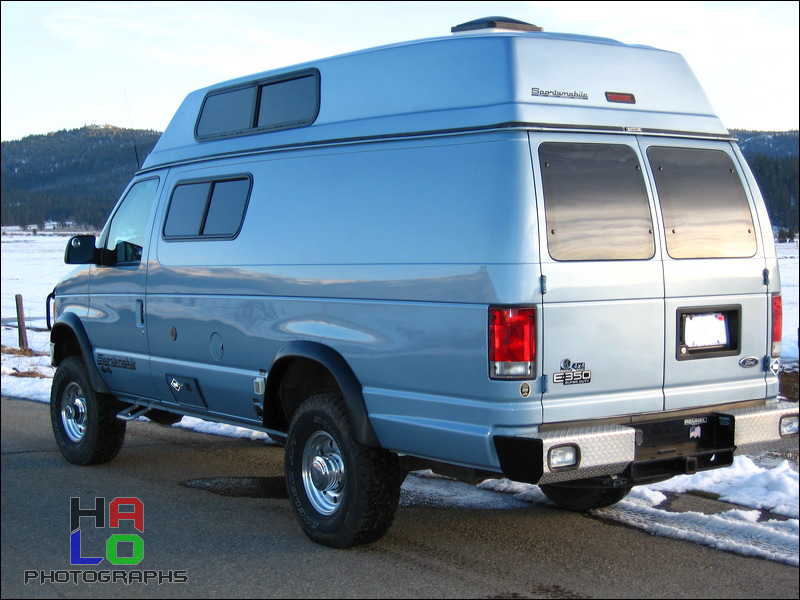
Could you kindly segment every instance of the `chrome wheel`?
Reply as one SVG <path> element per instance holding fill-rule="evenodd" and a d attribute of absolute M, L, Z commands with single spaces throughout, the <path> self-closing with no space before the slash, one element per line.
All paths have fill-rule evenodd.
<path fill-rule="evenodd" d="M 301 472 L 303 485 L 309 501 L 315 510 L 322 515 L 333 515 L 341 506 L 345 491 L 346 478 L 344 462 L 339 448 L 333 437 L 324 431 L 318 431 L 309 438 L 303 451 Z"/>
<path fill-rule="evenodd" d="M 70 382 L 63 391 L 61 402 L 61 419 L 65 433 L 72 442 L 80 442 L 83 438 L 85 434 L 87 425 L 87 403 L 80 386 L 74 382 Z"/>
<path fill-rule="evenodd" d="M 115 417 L 125 406 L 112 396 L 97 393 L 92 388 L 85 368 L 80 356 L 69 356 L 59 364 L 53 379 L 50 400 L 50 417 L 55 439 L 62 454 L 71 463 L 81 465 L 99 464 L 107 462 L 116 456 L 120 450 L 124 441 L 126 425 L 124 421 L 119 420 Z"/>
<path fill-rule="evenodd" d="M 295 412 L 287 435 L 284 464 L 288 495 L 299 524 L 308 537 L 314 541 L 330 547 L 343 548 L 374 542 L 387 532 L 399 503 L 400 489 L 405 473 L 400 467 L 396 456 L 383 449 L 362 445 L 354 440 L 343 399 L 339 393 L 327 393 L 312 396 L 302 402 Z"/>

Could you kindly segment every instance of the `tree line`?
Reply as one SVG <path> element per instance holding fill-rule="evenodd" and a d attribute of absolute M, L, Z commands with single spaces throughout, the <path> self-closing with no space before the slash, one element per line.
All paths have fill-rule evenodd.
<path fill-rule="evenodd" d="M 2 209 L 0 218 L 2 225 L 31 226 L 43 226 L 45 222 L 71 223 L 98 229 L 103 225 L 111 209 L 160 136 L 157 131 L 127 129 L 109 126 L 88 126 L 81 128 L 25 137 L 21 140 L 2 143 Z"/>
<path fill-rule="evenodd" d="M 762 192 L 772 222 L 774 226 L 789 230 L 793 233 L 798 232 L 798 157 L 772 157 L 761 155 L 754 155 L 746 158 Z"/>

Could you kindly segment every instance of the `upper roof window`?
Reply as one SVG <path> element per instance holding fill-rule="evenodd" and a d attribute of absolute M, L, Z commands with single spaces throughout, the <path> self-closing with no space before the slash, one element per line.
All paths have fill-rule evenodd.
<path fill-rule="evenodd" d="M 200 140 L 246 135 L 266 131 L 300 127 L 312 124 L 319 113 L 320 99 L 320 73 L 315 69 L 310 69 L 209 93 L 204 100 L 195 129 L 195 135 Z"/>

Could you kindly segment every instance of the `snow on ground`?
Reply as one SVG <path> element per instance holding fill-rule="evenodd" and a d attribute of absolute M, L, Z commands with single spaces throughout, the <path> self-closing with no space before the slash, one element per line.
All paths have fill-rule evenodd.
<path fill-rule="evenodd" d="M 594 516 L 613 520 L 662 536 L 684 540 L 735 553 L 798 566 L 798 541 L 800 534 L 798 507 L 798 474 L 785 459 L 777 465 L 762 466 L 752 457 L 738 455 L 731 467 L 689 476 L 679 476 L 659 484 L 634 488 L 625 500 L 609 508 L 593 511 Z M 2 301 L 0 308 L 2 319 L 2 345 L 18 347 L 18 332 L 15 326 L 15 294 L 23 295 L 30 347 L 43 355 L 24 358 L 2 353 L 2 395 L 48 403 L 53 372 L 47 354 L 49 341 L 45 320 L 45 299 L 60 278 L 72 268 L 62 262 L 67 237 L 41 234 L 36 236 L 2 236 Z M 404 483 L 401 504 L 406 507 L 423 506 L 450 509 L 464 508 L 498 510 L 550 503 L 537 486 L 500 479 L 489 479 L 475 487 L 426 472 L 413 472 Z M 783 364 L 786 369 L 798 363 L 798 243 L 778 245 L 784 307 Z M 720 514 L 707 514 L 696 512 L 674 512 L 664 508 L 669 493 L 707 492 L 740 507 Z M 244 429 L 185 417 L 177 426 L 200 432 L 272 442 L 265 434 Z M 10 374 L 14 372 L 33 375 L 25 378 Z"/>

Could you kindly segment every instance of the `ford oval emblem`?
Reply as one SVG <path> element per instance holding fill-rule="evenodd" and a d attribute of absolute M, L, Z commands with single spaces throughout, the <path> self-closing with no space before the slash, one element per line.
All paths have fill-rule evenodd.
<path fill-rule="evenodd" d="M 759 359 L 756 357 L 746 357 L 739 360 L 739 365 L 744 368 L 751 368 L 757 366 L 759 363 Z"/>

